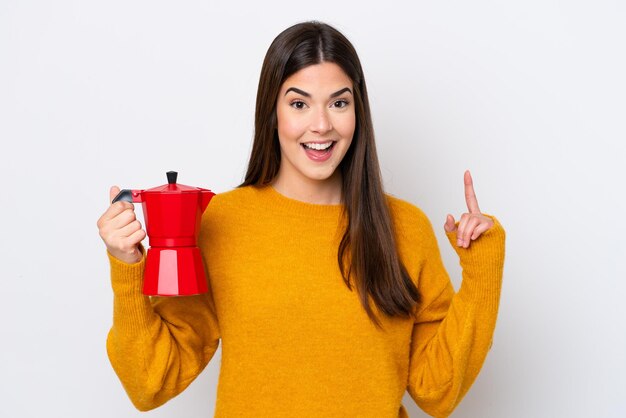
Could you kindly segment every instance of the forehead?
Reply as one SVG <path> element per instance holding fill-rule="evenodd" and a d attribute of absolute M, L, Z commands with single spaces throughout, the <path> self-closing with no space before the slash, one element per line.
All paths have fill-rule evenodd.
<path fill-rule="evenodd" d="M 344 87 L 352 87 L 352 81 L 344 71 L 336 63 L 325 62 L 309 66 L 302 69 L 293 74 L 284 81 L 281 87 L 282 93 L 291 87 L 298 87 L 308 92 L 312 92 L 317 91 L 321 92 L 328 91 L 334 91 Z"/>

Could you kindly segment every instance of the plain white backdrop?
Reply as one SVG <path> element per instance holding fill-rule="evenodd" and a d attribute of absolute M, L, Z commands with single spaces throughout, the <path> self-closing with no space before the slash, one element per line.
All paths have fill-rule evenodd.
<path fill-rule="evenodd" d="M 625 257 L 626 105 L 626 8 L 622 1 L 498 1 L 380 2 L 348 1 L 219 3 L 210 1 L 71 1 L 1 0 L 0 5 L 0 233 L 0 319 L 0 417 L 138 417 L 107 360 L 105 342 L 112 315 L 112 295 L 105 249 L 95 224 L 108 205 L 108 187 L 146 188 L 165 183 L 165 171 L 178 170 L 180 182 L 224 192 L 242 181 L 251 145 L 255 94 L 263 56 L 272 39 L 285 28 L 300 21 L 318 19 L 334 25 L 352 41 L 360 55 L 368 84 L 386 190 L 423 208 L 435 226 L 446 266 L 457 289 L 461 279 L 459 263 L 442 230 L 446 215 L 464 213 L 463 171 L 471 169 L 481 210 L 498 217 L 507 231 L 507 254 L 500 312 L 493 346 L 478 379 L 454 415 L 460 417 L 620 417 L 626 415 Z M 219 350 L 205 371 L 183 394 L 144 417 L 212 417 L 221 354 Z M 403 402 L 412 417 L 424 417 L 407 393 Z"/>

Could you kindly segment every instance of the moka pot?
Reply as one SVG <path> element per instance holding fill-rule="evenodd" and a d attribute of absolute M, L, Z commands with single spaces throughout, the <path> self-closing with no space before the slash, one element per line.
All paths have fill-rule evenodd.
<path fill-rule="evenodd" d="M 145 190 L 136 190 L 124 189 L 114 198 L 112 203 L 121 200 L 142 204 L 146 230 L 149 240 L 143 286 L 143 294 L 153 296 L 177 296 L 201 294 L 208 291 L 206 275 L 201 255 L 197 243 L 202 214 L 215 194 L 207 189 L 177 184 L 177 172 L 171 171 L 167 173 L 168 184 Z"/>

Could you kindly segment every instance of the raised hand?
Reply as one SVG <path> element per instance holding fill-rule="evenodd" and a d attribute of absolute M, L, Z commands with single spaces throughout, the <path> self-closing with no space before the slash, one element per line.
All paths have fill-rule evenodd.
<path fill-rule="evenodd" d="M 491 228 L 494 224 L 493 220 L 480 212 L 476 196 L 474 191 L 472 178 L 468 169 L 464 174 L 465 194 L 465 199 L 469 213 L 463 213 L 459 222 L 458 228 L 456 227 L 454 217 L 448 213 L 444 226 L 445 232 L 457 232 L 457 246 L 465 248 L 469 247 L 472 241 L 477 239 L 481 234 Z"/>
<path fill-rule="evenodd" d="M 99 219 L 97 223 L 100 235 L 110 254 L 122 261 L 130 264 L 135 263 L 141 260 L 143 256 L 137 245 L 145 238 L 146 233 L 141 224 L 135 217 L 134 208 L 134 204 L 124 201 L 120 201 L 111 204 Z M 119 188 L 115 186 L 110 188 L 109 201 L 110 203 L 119 192 Z"/>

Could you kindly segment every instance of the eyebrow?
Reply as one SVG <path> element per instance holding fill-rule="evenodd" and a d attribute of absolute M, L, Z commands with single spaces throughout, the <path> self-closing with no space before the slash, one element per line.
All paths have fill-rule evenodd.
<path fill-rule="evenodd" d="M 306 97 L 310 97 L 312 96 L 308 93 L 302 90 L 295 87 L 290 87 L 285 93 L 286 96 L 290 91 L 293 91 L 297 93 Z M 346 87 L 342 89 L 335 92 L 330 95 L 330 98 L 334 98 L 339 96 L 345 92 L 347 91 L 351 94 L 353 93 L 352 92 L 350 88 Z"/>

